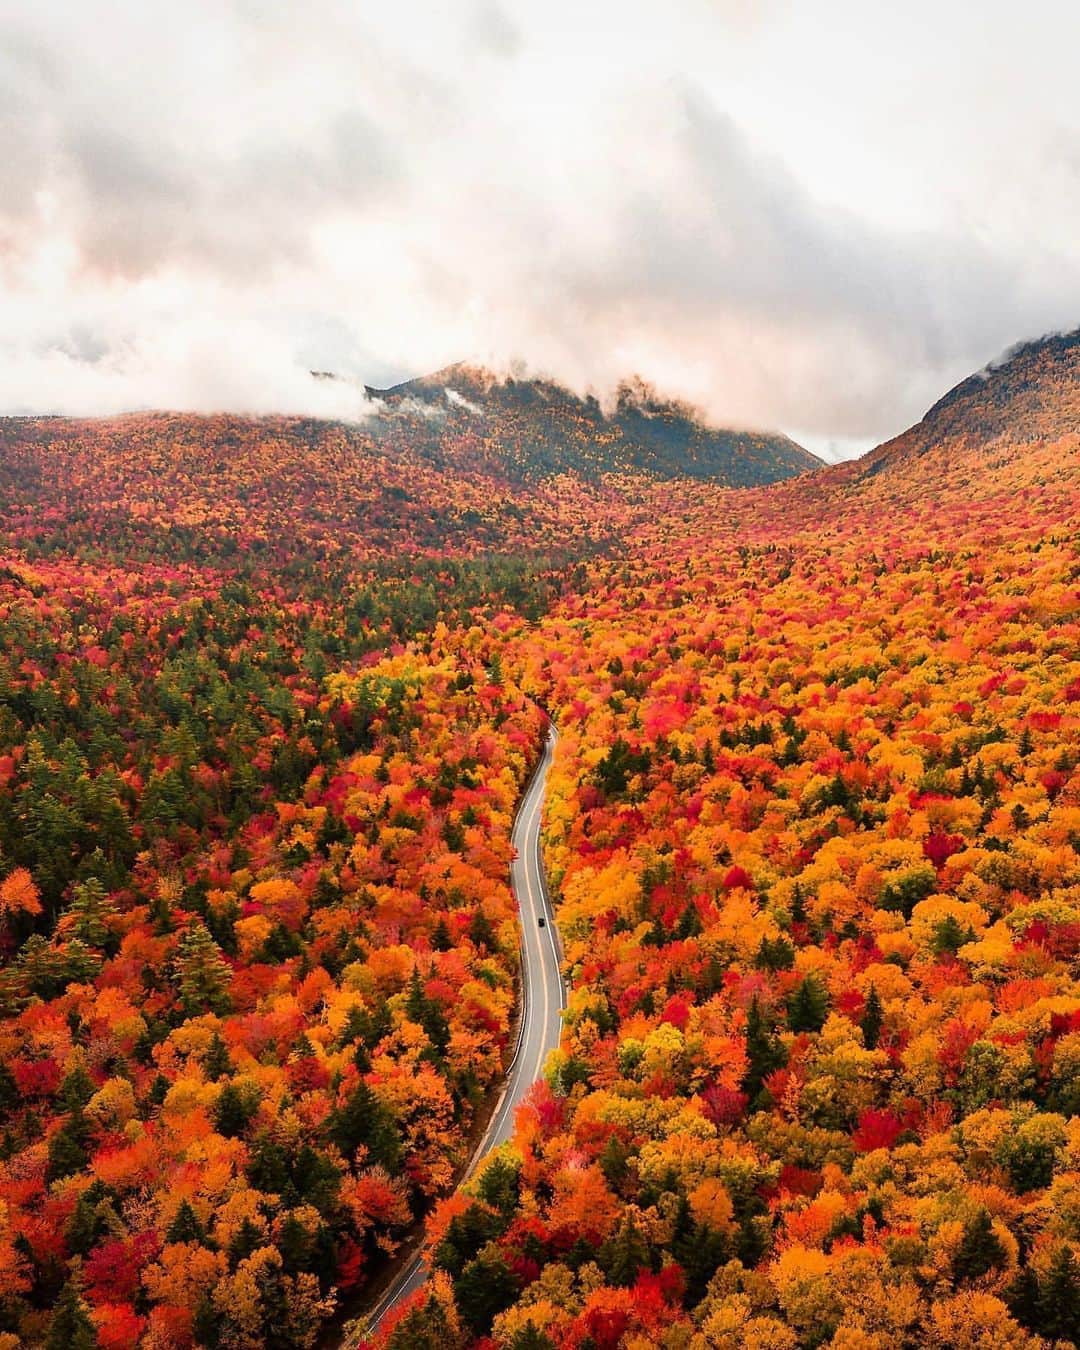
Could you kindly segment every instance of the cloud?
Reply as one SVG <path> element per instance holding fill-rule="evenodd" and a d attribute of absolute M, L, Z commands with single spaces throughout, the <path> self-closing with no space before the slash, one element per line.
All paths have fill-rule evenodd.
<path fill-rule="evenodd" d="M 311 370 L 297 361 L 289 335 L 275 332 L 263 323 L 201 318 L 163 325 L 103 344 L 95 337 L 89 345 L 85 332 L 72 332 L 65 341 L 16 355 L 0 365 L 0 405 L 13 414 L 39 412 L 95 416 L 126 410 L 166 408 L 179 411 L 230 411 L 252 415 L 272 412 L 306 414 L 339 420 L 360 421 L 374 411 L 362 388 L 345 382 L 312 379 Z"/>
<path fill-rule="evenodd" d="M 603 393 L 631 372 L 733 424 L 772 426 L 846 452 L 910 423 L 951 383 L 1018 339 L 1080 322 L 1080 238 L 1051 206 L 1050 179 L 1074 202 L 1080 102 L 1067 68 L 1080 23 L 1048 0 L 1032 0 L 1044 36 L 1036 43 L 1003 0 L 987 0 L 1009 67 L 994 75 L 995 50 L 931 0 L 914 0 L 903 22 L 850 0 L 827 0 L 819 7 L 692 0 L 673 8 L 641 3 L 494 0 L 440 7 L 412 0 L 380 13 L 339 0 L 313 0 L 301 10 L 238 0 L 198 0 L 168 10 L 117 0 L 94 6 L 0 0 L 0 409 L 103 412 L 137 405 L 362 415 L 352 385 L 312 382 L 311 367 L 382 385 L 462 359 L 528 367 Z"/>
<path fill-rule="evenodd" d="M 1061 296 L 1062 260 L 1010 259 L 967 234 L 880 229 L 847 209 L 821 207 L 779 159 L 759 154 L 731 118 L 718 111 L 697 89 L 682 88 L 650 112 L 655 142 L 666 147 L 661 181 L 614 196 L 612 235 L 601 246 L 577 257 L 560 278 L 564 302 L 598 342 L 605 332 L 618 334 L 626 355 L 666 369 L 668 382 L 692 382 L 687 392 L 720 416 L 755 422 L 774 420 L 790 427 L 811 416 L 852 436 L 870 437 L 884 425 L 898 425 L 913 412 L 912 379 L 927 404 L 939 394 L 944 371 L 963 373 L 1028 329 L 1033 315 L 1080 314 L 1080 292 L 1074 267 L 1071 296 Z M 717 400 L 715 364 L 733 373 Z M 682 341 L 672 360 L 670 336 L 677 332 Z"/>
<path fill-rule="evenodd" d="M 474 7 L 472 23 L 477 39 L 499 57 L 511 58 L 521 50 L 522 40 L 520 31 L 505 10 L 494 0 L 482 0 Z"/>

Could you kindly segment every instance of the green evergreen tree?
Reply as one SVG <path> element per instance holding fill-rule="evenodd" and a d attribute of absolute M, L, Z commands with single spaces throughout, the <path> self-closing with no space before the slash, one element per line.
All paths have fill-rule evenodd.
<path fill-rule="evenodd" d="M 261 1132 L 252 1146 L 249 1164 L 246 1170 L 247 1178 L 252 1187 L 267 1194 L 281 1195 L 285 1192 L 291 1181 L 286 1153 L 267 1132 Z"/>
<path fill-rule="evenodd" d="M 1001 1241 L 993 1231 L 991 1218 L 986 1209 L 981 1209 L 974 1218 L 965 1224 L 961 1241 L 953 1260 L 953 1274 L 956 1281 L 976 1280 L 990 1271 L 1005 1265 L 1006 1253 Z"/>
<path fill-rule="evenodd" d="M 68 909 L 69 918 L 73 921 L 73 933 L 90 947 L 101 949 L 111 956 L 119 949 L 119 938 L 112 925 L 119 912 L 115 902 L 111 900 L 104 886 L 97 878 L 92 877 L 75 885 L 73 897 Z"/>
<path fill-rule="evenodd" d="M 275 1245 L 280 1253 L 285 1272 L 292 1275 L 307 1269 L 311 1257 L 312 1239 L 303 1224 L 294 1214 L 289 1214 L 280 1227 Z"/>
<path fill-rule="evenodd" d="M 598 1160 L 601 1169 L 609 1186 L 617 1192 L 629 1174 L 629 1162 L 631 1151 L 629 1144 L 617 1133 L 612 1133 L 606 1142 Z"/>
<path fill-rule="evenodd" d="M 1039 1301 L 1039 1332 L 1050 1341 L 1061 1341 L 1080 1346 L 1080 1269 L 1071 1246 L 1063 1245 L 1058 1249 L 1043 1280 Z"/>
<path fill-rule="evenodd" d="M 1046 1189 L 1053 1180 L 1056 1150 L 1051 1141 L 1020 1137 L 1013 1139 L 1006 1139 L 1004 1152 L 1006 1165 L 1013 1188 L 1019 1194 Z"/>
<path fill-rule="evenodd" d="M 494 1209 L 509 1217 L 513 1215 L 519 1196 L 519 1168 L 506 1157 L 496 1156 L 486 1165 L 477 1185 L 477 1191 L 481 1198 Z"/>
<path fill-rule="evenodd" d="M 233 1072 L 233 1065 L 226 1046 L 219 1033 L 215 1032 L 203 1060 L 203 1070 L 207 1078 L 211 1081 L 217 1081 L 224 1076 Z"/>
<path fill-rule="evenodd" d="M 383 1166 L 393 1174 L 400 1169 L 401 1143 L 392 1114 L 367 1085 L 361 1080 L 343 1105 L 332 1113 L 328 1121 L 329 1136 L 348 1160 L 362 1144 L 367 1147 L 370 1160 Z"/>
<path fill-rule="evenodd" d="M 435 1264 L 455 1278 L 486 1244 L 501 1235 L 506 1227 L 506 1219 L 493 1213 L 484 1205 L 472 1204 L 467 1210 L 453 1218 L 442 1241 L 437 1248 L 434 1255 Z"/>
<path fill-rule="evenodd" d="M 496 952 L 497 944 L 494 929 L 486 914 L 478 908 L 471 919 L 468 931 L 469 939 L 475 947 L 485 949 L 489 952 Z"/>
<path fill-rule="evenodd" d="M 184 1199 L 178 1208 L 172 1223 L 166 1233 L 166 1243 L 184 1243 L 188 1242 L 206 1244 L 206 1231 L 188 1200 Z"/>
<path fill-rule="evenodd" d="M 210 1011 L 223 1015 L 232 1009 L 229 991 L 231 974 L 219 948 L 204 923 L 195 920 L 180 938 L 176 963 L 181 1007 L 187 1016 L 196 1016 Z"/>
<path fill-rule="evenodd" d="M 650 1267 L 650 1252 L 645 1236 L 641 1233 L 631 1215 L 625 1218 L 619 1229 L 600 1251 L 600 1264 L 612 1284 L 628 1288 L 634 1284 L 639 1272 Z"/>
<path fill-rule="evenodd" d="M 405 1006 L 409 1019 L 423 1028 L 433 1048 L 438 1056 L 444 1056 L 448 1047 L 450 1035 L 450 1029 L 446 1018 L 437 1002 L 427 997 L 423 989 L 418 969 L 414 967 L 410 982 L 409 992 Z"/>
<path fill-rule="evenodd" d="M 496 1316 L 511 1306 L 519 1291 L 519 1281 L 496 1248 L 492 1246 L 483 1250 L 475 1259 L 467 1264 L 455 1282 L 454 1291 L 460 1317 L 476 1336 L 486 1336 Z"/>
<path fill-rule="evenodd" d="M 66 1076 L 60 1086 L 60 1096 L 67 1110 L 73 1113 L 80 1112 L 90 1100 L 96 1089 L 93 1081 L 83 1063 L 79 1062 Z"/>
<path fill-rule="evenodd" d="M 804 978 L 788 1002 L 788 1026 L 792 1032 L 817 1032 L 821 1030 L 828 1014 L 829 1003 L 828 994 L 816 976 L 812 974 Z"/>
<path fill-rule="evenodd" d="M 227 1082 L 221 1091 L 214 1108 L 214 1125 L 218 1133 L 227 1138 L 236 1138 L 244 1132 L 257 1110 L 257 1103 L 247 1094 L 241 1092 L 232 1082 Z"/>
<path fill-rule="evenodd" d="M 56 1306 L 45 1343 L 45 1350 L 96 1350 L 98 1343 L 95 1329 L 87 1307 L 75 1282 L 70 1281 L 64 1285 Z"/>
<path fill-rule="evenodd" d="M 1031 1266 L 1025 1263 L 1019 1270 L 1006 1291 L 1005 1300 L 1014 1318 L 1027 1330 L 1037 1332 L 1041 1322 L 1040 1293 L 1040 1286 L 1038 1278 Z"/>
<path fill-rule="evenodd" d="M 245 1218 L 229 1246 L 228 1255 L 233 1268 L 264 1244 L 265 1239 L 260 1231 L 250 1218 Z"/>
<path fill-rule="evenodd" d="M 696 1306 L 704 1296 L 712 1276 L 729 1255 L 728 1242 L 724 1235 L 693 1220 L 686 1194 L 680 1194 L 670 1246 L 671 1255 L 683 1271 L 686 1280 L 685 1305 L 689 1307 Z"/>
<path fill-rule="evenodd" d="M 867 1049 L 873 1050 L 877 1048 L 879 1043 L 884 1021 L 883 1007 L 875 986 L 872 985 L 868 994 L 860 1023 L 864 1044 Z"/>
<path fill-rule="evenodd" d="M 64 1230 L 65 1240 L 70 1251 L 77 1255 L 86 1256 L 99 1241 L 111 1232 L 121 1231 L 122 1226 L 116 1213 L 108 1198 L 107 1189 L 101 1181 L 94 1181 L 80 1196 L 72 1216 Z"/>
<path fill-rule="evenodd" d="M 79 1172 L 86 1166 L 89 1156 L 85 1147 L 89 1132 L 81 1110 L 72 1113 L 67 1122 L 51 1136 L 48 1146 L 48 1176 L 51 1181 Z"/>
<path fill-rule="evenodd" d="M 324 1214 L 331 1210 L 340 1188 L 341 1176 L 328 1156 L 305 1143 L 296 1156 L 291 1169 L 293 1181 L 301 1198 Z"/>
<path fill-rule="evenodd" d="M 766 1077 L 786 1063 L 786 1053 L 780 1041 L 768 1025 L 755 994 L 747 1014 L 746 1045 L 748 1063 L 742 1086 L 752 1105 L 761 1093 Z"/>
<path fill-rule="evenodd" d="M 963 946 L 974 939 L 974 934 L 971 928 L 962 926 L 954 915 L 948 915 L 937 923 L 933 931 L 931 946 L 935 955 L 954 955 Z"/>
<path fill-rule="evenodd" d="M 408 1313 L 395 1328 L 387 1343 L 387 1350 L 453 1350 L 460 1345 L 460 1340 L 452 1334 L 445 1308 L 435 1298 L 429 1298 L 426 1303 Z"/>
<path fill-rule="evenodd" d="M 782 936 L 773 940 L 763 938 L 755 959 L 755 966 L 759 969 L 774 971 L 791 969 L 794 964 L 794 946 Z"/>

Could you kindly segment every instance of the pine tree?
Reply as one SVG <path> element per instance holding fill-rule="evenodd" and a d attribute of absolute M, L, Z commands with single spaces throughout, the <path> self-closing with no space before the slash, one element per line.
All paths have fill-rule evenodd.
<path fill-rule="evenodd" d="M 252 1187 L 267 1194 L 281 1195 L 290 1184 L 288 1161 L 282 1148 L 267 1132 L 261 1132 L 251 1148 L 250 1160 L 246 1171 L 247 1179 Z"/>
<path fill-rule="evenodd" d="M 405 1007 L 409 1019 L 423 1028 L 436 1053 L 444 1056 L 449 1043 L 450 1031 L 449 1025 L 438 1003 L 427 997 L 423 989 L 418 970 L 414 965 Z"/>
<path fill-rule="evenodd" d="M 485 1167 L 477 1185 L 477 1190 L 481 1198 L 494 1209 L 508 1217 L 512 1216 L 519 1198 L 519 1168 L 508 1159 L 501 1156 L 495 1156 Z"/>
<path fill-rule="evenodd" d="M 938 922 L 934 929 L 931 946 L 935 955 L 955 954 L 962 946 L 973 940 L 974 935 L 972 929 L 963 927 L 955 916 L 950 914 Z"/>
<path fill-rule="evenodd" d="M 991 1216 L 983 1209 L 965 1225 L 961 1241 L 953 1260 L 953 1275 L 957 1281 L 978 1279 L 993 1269 L 1003 1267 L 1006 1261 L 1005 1249 L 993 1230 Z"/>
<path fill-rule="evenodd" d="M 669 1245 L 672 1257 L 682 1269 L 686 1280 L 685 1304 L 692 1307 L 700 1302 L 714 1273 L 728 1255 L 728 1243 L 725 1235 L 693 1220 L 689 1203 L 685 1194 L 680 1194 L 673 1225 L 672 1237 Z"/>
<path fill-rule="evenodd" d="M 1036 1332 L 1040 1324 L 1040 1287 L 1038 1278 L 1031 1266 L 1028 1264 L 1021 1267 L 1006 1291 L 1005 1300 L 1014 1318 L 1029 1331 Z"/>
<path fill-rule="evenodd" d="M 434 1298 L 429 1298 L 425 1304 L 410 1311 L 394 1329 L 387 1344 L 387 1350 L 452 1350 L 461 1340 L 453 1335 L 446 1311 L 442 1304 Z"/>
<path fill-rule="evenodd" d="M 484 948 L 489 952 L 496 952 L 497 946 L 493 926 L 485 913 L 477 908 L 470 923 L 468 934 L 470 941 L 478 948 Z"/>
<path fill-rule="evenodd" d="M 1063 1245 L 1056 1253 L 1044 1279 L 1039 1300 L 1039 1332 L 1049 1340 L 1080 1345 L 1080 1270 L 1071 1246 Z"/>
<path fill-rule="evenodd" d="M 203 1070 L 208 1080 L 215 1082 L 227 1074 L 231 1074 L 234 1067 L 225 1044 L 219 1033 L 215 1032 L 203 1060 Z"/>
<path fill-rule="evenodd" d="M 275 1244 L 281 1256 L 284 1271 L 291 1275 L 307 1269 L 311 1251 L 311 1238 L 303 1224 L 294 1214 L 288 1214 L 281 1226 Z"/>
<path fill-rule="evenodd" d="M 50 1137 L 48 1148 L 48 1176 L 51 1181 L 79 1172 L 86 1166 L 89 1156 L 85 1147 L 89 1131 L 81 1110 L 73 1111 L 66 1123 Z"/>
<path fill-rule="evenodd" d="M 66 916 L 72 926 L 73 934 L 91 947 L 103 950 L 113 956 L 119 947 L 119 940 L 111 925 L 119 912 L 115 903 L 108 895 L 104 886 L 97 878 L 90 878 L 74 886 L 74 894 Z"/>
<path fill-rule="evenodd" d="M 794 1032 L 819 1032 L 827 1018 L 829 1002 L 827 993 L 816 976 L 811 974 L 802 980 L 795 993 L 788 1003 L 788 1027 Z"/>
<path fill-rule="evenodd" d="M 359 1146 L 366 1145 L 371 1161 L 381 1164 L 392 1173 L 399 1170 L 401 1147 L 395 1123 L 391 1114 L 366 1083 L 360 1081 L 343 1106 L 334 1111 L 328 1121 L 328 1130 L 331 1138 L 347 1159 L 351 1159 Z"/>
<path fill-rule="evenodd" d="M 166 1234 L 166 1243 L 187 1243 L 192 1242 L 202 1244 L 206 1241 L 206 1231 L 188 1200 L 183 1199 Z"/>
<path fill-rule="evenodd" d="M 768 1025 L 755 994 L 747 1014 L 746 1045 L 748 1064 L 742 1087 L 752 1104 L 760 1094 L 765 1080 L 773 1071 L 782 1067 L 786 1061 L 786 1054 L 778 1038 L 773 1034 Z"/>
<path fill-rule="evenodd" d="M 461 1318 L 477 1336 L 486 1335 L 490 1330 L 494 1318 L 510 1306 L 519 1292 L 519 1281 L 496 1248 L 490 1247 L 465 1266 L 455 1283 L 455 1296 Z"/>
<path fill-rule="evenodd" d="M 195 920 L 180 938 L 176 962 L 181 1005 L 187 1016 L 197 1016 L 209 1010 L 219 1014 L 227 1013 L 232 1007 L 228 992 L 231 974 L 219 948 L 203 922 Z"/>
<path fill-rule="evenodd" d="M 64 1285 L 57 1303 L 45 1344 L 45 1350 L 96 1350 L 98 1343 L 96 1333 L 86 1305 L 74 1281 L 70 1281 Z"/>
<path fill-rule="evenodd" d="M 617 1191 L 629 1173 L 629 1161 L 632 1151 L 628 1143 L 618 1133 L 613 1132 L 609 1137 L 598 1159 L 600 1167 L 610 1187 Z"/>
<path fill-rule="evenodd" d="M 250 1218 L 245 1217 L 239 1229 L 229 1245 L 228 1253 L 233 1268 L 264 1244 L 264 1236 Z"/>
<path fill-rule="evenodd" d="M 601 1249 L 600 1263 L 612 1284 L 627 1288 L 633 1285 L 640 1271 L 650 1265 L 649 1248 L 645 1237 L 638 1229 L 632 1215 L 626 1218 L 617 1232 Z"/>
<path fill-rule="evenodd" d="M 108 1199 L 106 1188 L 100 1180 L 92 1183 L 80 1196 L 72 1216 L 64 1230 L 64 1237 L 70 1252 L 84 1257 L 107 1233 L 119 1231 L 121 1227 L 117 1214 Z"/>
<path fill-rule="evenodd" d="M 60 1095 L 66 1109 L 73 1113 L 80 1112 L 95 1093 L 95 1085 L 81 1060 L 66 1076 L 60 1086 Z"/>
<path fill-rule="evenodd" d="M 794 964 L 794 947 L 781 935 L 774 940 L 763 937 L 755 961 L 755 966 L 759 969 L 774 971 L 791 969 Z"/>
<path fill-rule="evenodd" d="M 860 1023 L 865 1047 L 870 1050 L 876 1049 L 879 1043 L 884 1020 L 882 1003 L 876 991 L 876 987 L 872 985 L 868 994 Z"/>
<path fill-rule="evenodd" d="M 256 1103 L 240 1091 L 232 1082 L 228 1082 L 221 1090 L 214 1109 L 214 1122 L 217 1132 L 227 1138 L 235 1138 L 243 1133 L 255 1112 Z"/>

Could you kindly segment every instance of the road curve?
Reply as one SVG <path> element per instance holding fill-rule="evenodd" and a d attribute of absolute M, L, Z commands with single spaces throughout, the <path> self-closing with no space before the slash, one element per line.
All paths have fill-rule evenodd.
<path fill-rule="evenodd" d="M 540 1075 L 549 1050 L 558 1047 L 565 996 L 553 913 L 540 854 L 540 827 L 547 780 L 557 736 L 554 726 L 550 725 L 542 754 L 525 791 L 515 819 L 512 835 L 515 854 L 511 864 L 511 884 L 518 903 L 522 942 L 521 985 L 521 1017 L 518 1043 L 503 1090 L 484 1136 L 469 1162 L 465 1178 L 471 1176 L 488 1152 L 511 1137 L 514 1125 L 514 1110 Z M 420 1252 L 401 1271 L 367 1319 L 367 1334 L 373 1333 L 393 1306 L 421 1286 L 429 1274 Z"/>

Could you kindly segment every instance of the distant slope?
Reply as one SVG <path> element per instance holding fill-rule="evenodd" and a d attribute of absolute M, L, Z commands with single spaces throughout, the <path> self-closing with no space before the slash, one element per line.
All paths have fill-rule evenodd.
<path fill-rule="evenodd" d="M 398 421 L 380 430 L 377 418 L 349 424 L 296 417 L 142 413 L 102 419 L 0 418 L 0 547 L 16 546 L 28 556 L 97 556 L 104 521 L 128 562 L 217 563 L 225 567 L 256 565 L 295 572 L 319 564 L 345 567 L 416 556 L 523 555 L 589 551 L 642 511 L 655 483 L 540 481 L 526 484 L 476 467 L 470 438 L 447 438 L 441 460 L 416 448 L 410 427 Z"/>
<path fill-rule="evenodd" d="M 1015 347 L 998 362 L 968 377 L 938 401 L 918 424 L 872 451 L 860 462 L 868 472 L 876 472 L 901 461 L 946 448 L 954 453 L 1008 443 L 1012 448 L 1035 442 L 1051 442 L 1080 433 L 1080 329 L 1065 335 L 1050 335 Z"/>
<path fill-rule="evenodd" d="M 389 435 L 406 428 L 410 444 L 438 458 L 467 448 L 477 461 L 473 467 L 504 473 L 519 481 L 571 471 L 592 478 L 608 473 L 643 473 L 660 478 L 692 477 L 740 487 L 766 484 L 820 468 L 822 461 L 782 434 L 712 428 L 689 406 L 661 399 L 639 381 L 621 386 L 614 407 L 606 411 L 595 397 L 582 398 L 546 379 L 500 379 L 488 371 L 456 364 L 439 372 L 383 390 L 368 388 L 369 395 L 383 402 Z"/>

